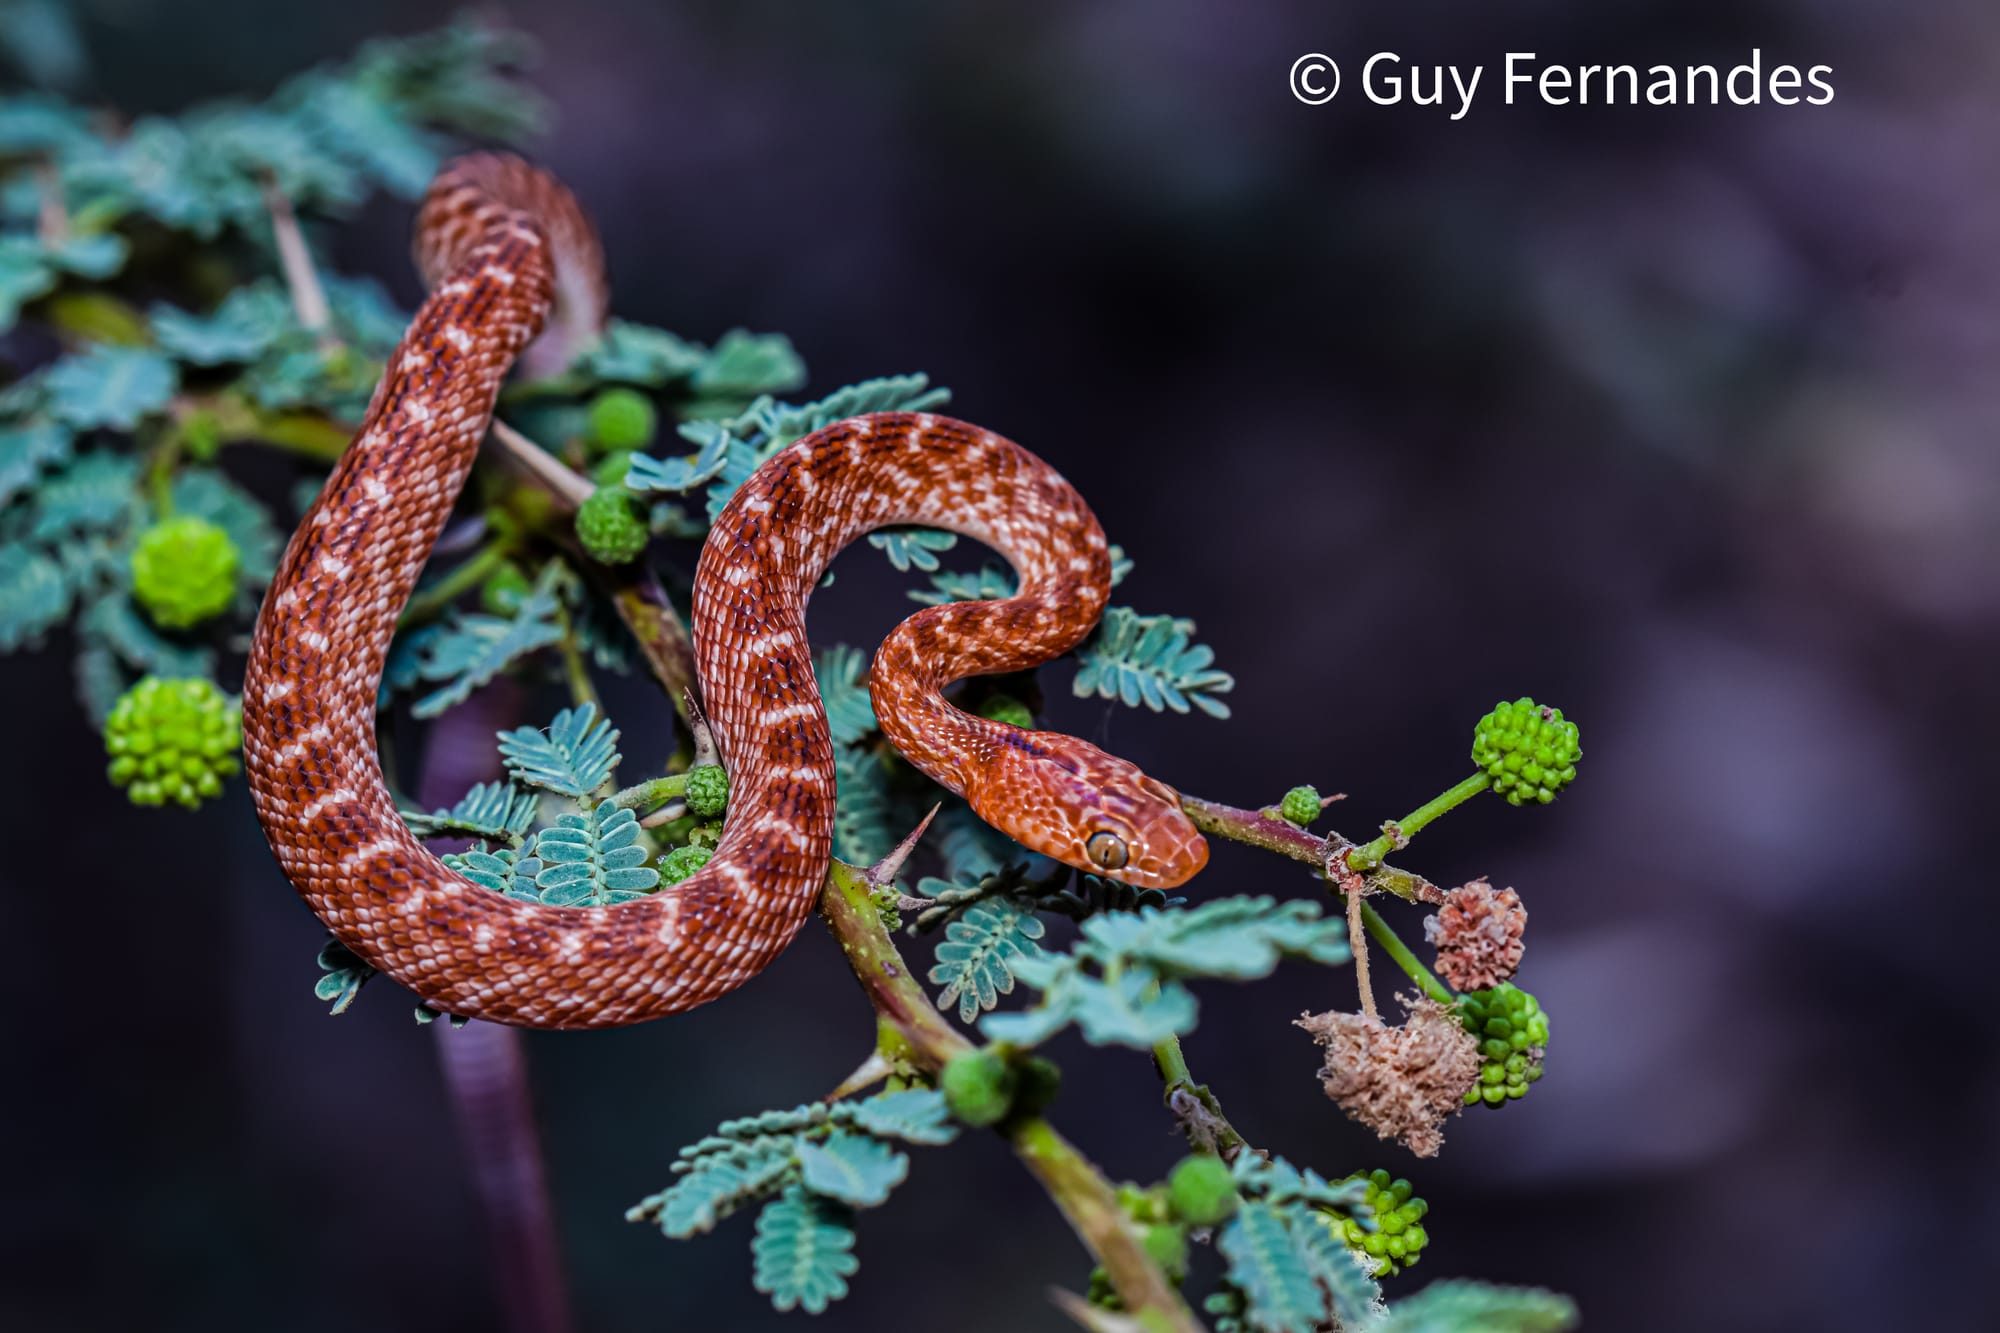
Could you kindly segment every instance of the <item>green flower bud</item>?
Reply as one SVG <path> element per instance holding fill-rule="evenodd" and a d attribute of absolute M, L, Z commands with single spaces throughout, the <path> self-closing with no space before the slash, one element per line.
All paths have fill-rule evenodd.
<path fill-rule="evenodd" d="M 1193 1226 L 1215 1226 L 1233 1215 L 1240 1201 L 1230 1170 L 1220 1159 L 1208 1156 L 1189 1156 L 1176 1165 L 1168 1177 L 1168 1201 L 1174 1215 Z"/>
<path fill-rule="evenodd" d="M 532 589 L 532 581 L 519 566 L 510 561 L 502 564 L 487 576 L 480 589 L 480 600 L 482 608 L 489 613 L 501 617 L 512 617 Z"/>
<path fill-rule="evenodd" d="M 657 424 L 657 412 L 652 400 L 645 395 L 627 388 L 614 388 L 598 393 L 588 407 L 589 434 L 595 445 L 608 450 L 633 450 L 644 446 L 654 438 Z"/>
<path fill-rule="evenodd" d="M 1310 784 L 1292 788 L 1284 795 L 1278 811 L 1283 819 L 1301 828 L 1309 826 L 1321 813 L 1323 804 L 1319 793 Z"/>
<path fill-rule="evenodd" d="M 649 535 L 647 521 L 637 497 L 621 485 L 600 485 L 580 506 L 575 518 L 575 529 L 582 544 L 593 559 L 612 565 L 626 563 L 636 558 L 645 548 Z"/>
<path fill-rule="evenodd" d="M 131 555 L 132 594 L 159 626 L 172 629 L 189 628 L 226 610 L 234 599 L 241 553 L 227 532 L 208 520 L 190 515 L 165 519 L 142 532 Z"/>
<path fill-rule="evenodd" d="M 1462 1025 L 1476 1037 L 1481 1037 L 1482 1062 L 1478 1081 L 1465 1097 L 1465 1105 L 1481 1103 L 1494 1108 L 1525 1095 L 1528 1085 L 1540 1079 L 1549 1032 L 1548 1018 L 1532 995 L 1509 983 L 1491 989 L 1464 994 L 1456 1001 Z"/>
<path fill-rule="evenodd" d="M 1488 776 L 1492 789 L 1517 806 L 1530 802 L 1547 803 L 1574 779 L 1581 756 L 1577 725 L 1564 719 L 1561 710 L 1538 705 L 1526 696 L 1511 704 L 1503 702 L 1477 724 L 1471 758 Z"/>
<path fill-rule="evenodd" d="M 979 709 L 979 715 L 988 719 L 1025 729 L 1033 729 L 1035 725 L 1034 715 L 1025 703 L 1010 695 L 995 694 L 988 697 Z"/>
<path fill-rule="evenodd" d="M 1141 1235 L 1142 1245 L 1149 1259 L 1173 1280 L 1177 1281 L 1185 1276 L 1188 1254 L 1188 1241 L 1185 1227 L 1174 1223 L 1163 1223 L 1147 1226 Z"/>
<path fill-rule="evenodd" d="M 658 867 L 663 885 L 678 884 L 689 878 L 712 858 L 713 853 L 708 848 L 690 845 L 676 848 L 660 860 Z"/>
<path fill-rule="evenodd" d="M 996 1124 L 1008 1114 L 1018 1082 L 1016 1072 L 1000 1054 L 990 1050 L 981 1049 L 963 1053 L 951 1059 L 942 1070 L 939 1081 L 949 1109 L 956 1118 L 969 1126 L 982 1127 Z"/>
<path fill-rule="evenodd" d="M 1413 1197 L 1412 1183 L 1379 1169 L 1365 1174 L 1358 1172 L 1346 1178 L 1348 1182 L 1366 1180 L 1366 1202 L 1374 1214 L 1375 1230 L 1367 1230 L 1359 1221 L 1336 1210 L 1321 1209 L 1321 1217 L 1333 1235 L 1349 1248 L 1372 1259 L 1376 1277 L 1387 1277 L 1417 1263 L 1429 1237 L 1419 1221 L 1429 1212 L 1426 1201 Z"/>
<path fill-rule="evenodd" d="M 711 819 L 722 814 L 727 804 L 729 785 L 726 773 L 720 765 L 704 764 L 689 770 L 684 798 L 690 812 L 703 819 Z"/>
<path fill-rule="evenodd" d="M 111 759 L 107 775 L 137 805 L 159 805 L 171 799 L 191 809 L 221 792 L 221 780 L 236 773 L 242 743 L 240 706 L 206 678 L 172 679 L 148 675 L 126 691 L 115 704 L 105 724 L 105 746 Z"/>

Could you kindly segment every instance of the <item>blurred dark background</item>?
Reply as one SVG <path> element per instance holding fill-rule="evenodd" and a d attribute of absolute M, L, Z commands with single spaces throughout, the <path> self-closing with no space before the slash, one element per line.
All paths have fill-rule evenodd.
<path fill-rule="evenodd" d="M 1445 884 L 1484 874 L 1519 889 L 1533 912 L 1522 982 L 1553 1014 L 1548 1075 L 1522 1103 L 1452 1121 L 1442 1157 L 1421 1163 L 1350 1124 L 1321 1097 L 1299 1011 L 1353 1005 L 1350 974 L 1294 967 L 1257 986 L 1208 986 L 1188 1057 L 1252 1140 L 1333 1174 L 1378 1164 L 1411 1176 L 1433 1207 L 1425 1262 L 1389 1294 L 1455 1275 L 1568 1290 L 1596 1330 L 1965 1330 L 2000 1327 L 1994 1284 L 1996 1055 L 1977 945 L 1999 925 L 1988 892 L 1999 702 L 2000 11 L 1985 3 L 1789 0 L 1339 7 L 1313 3 L 566 3 L 501 11 L 540 39 L 560 125 L 540 150 L 601 221 L 620 313 L 707 339 L 735 324 L 790 333 L 822 391 L 868 375 L 923 369 L 956 391 L 953 410 L 1028 443 L 1073 478 L 1138 564 L 1124 598 L 1192 617 L 1240 682 L 1227 724 L 1061 701 L 1055 719 L 1201 795 L 1253 805 L 1302 780 L 1350 794 L 1332 822 L 1360 834 L 1458 779 L 1478 714 L 1523 691 L 1565 707 L 1586 735 L 1580 782 L 1548 810 L 1478 802 L 1421 837 L 1403 860 Z M 0 1319 L 9 1329 L 484 1330 L 501 1327 L 486 1240 L 426 1028 L 387 982 L 334 1022 L 310 994 L 320 930 L 278 875 L 240 787 L 201 817 L 126 810 L 106 787 L 60 653 L 0 663 L 14 709 L 3 789 L 8 825 Z M 799 1328 L 750 1289 L 747 1217 L 681 1244 L 621 1217 L 717 1119 L 820 1096 L 866 1052 L 869 1013 L 817 925 L 764 978 L 698 1014 L 629 1032 L 528 1038 L 579 1323 L 588 1330 Z M 1045 1288 L 1084 1284 L 1087 1259 L 997 1139 L 918 1152 L 909 1184 L 863 1222 L 854 1290 L 816 1328 L 1063 1329 Z M 134 112 L 269 87 L 292 70 L 447 16 L 430 0 L 289 5 L 101 0 L 84 8 L 98 94 Z M 1755 46 L 1767 62 L 1833 66 L 1831 106 L 1556 108 L 1498 103 L 1497 68 L 1509 49 L 1567 62 L 1742 61 Z M 1061 1047 L 1070 1083 L 1054 1117 L 1116 1178 L 1155 1179 L 1181 1152 L 1143 1056 Z M 1359 98 L 1361 58 L 1489 66 L 1469 116 Z M 902 580 L 864 551 L 814 609 L 816 638 L 872 644 L 900 612 Z M 413 299 L 405 208 L 384 201 L 345 236 L 338 260 Z M 1291 866 L 1225 846 L 1196 893 L 1315 891 Z M 640 682 L 612 697 L 635 759 L 665 753 L 666 709 Z M 1341 58 L 1350 84 L 1330 107 L 1295 103 L 1285 71 L 1306 50 Z"/>

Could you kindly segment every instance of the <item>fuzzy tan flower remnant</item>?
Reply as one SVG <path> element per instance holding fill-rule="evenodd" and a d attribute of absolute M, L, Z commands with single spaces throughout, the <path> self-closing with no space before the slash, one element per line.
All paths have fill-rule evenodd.
<path fill-rule="evenodd" d="M 1425 997 L 1401 997 L 1409 1013 L 1403 1026 L 1388 1026 L 1379 1017 L 1334 1011 L 1296 1020 L 1325 1049 L 1321 1076 L 1325 1093 L 1353 1118 L 1384 1137 L 1400 1141 L 1419 1157 L 1435 1156 L 1444 1141 L 1439 1127 L 1446 1116 L 1458 1111 L 1480 1072 L 1479 1047 L 1447 1007 Z"/>
<path fill-rule="evenodd" d="M 1437 947 L 1437 971 L 1455 989 L 1462 992 L 1485 990 L 1508 981 L 1519 968 L 1524 952 L 1523 936 L 1528 913 L 1513 888 L 1497 890 L 1481 878 L 1449 891 L 1439 913 L 1425 922 L 1426 937 Z"/>

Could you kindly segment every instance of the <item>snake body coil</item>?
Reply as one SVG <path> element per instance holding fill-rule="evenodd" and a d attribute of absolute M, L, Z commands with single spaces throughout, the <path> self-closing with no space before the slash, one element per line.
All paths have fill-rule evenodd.
<path fill-rule="evenodd" d="M 689 880 L 615 908 L 559 908 L 508 898 L 464 880 L 423 847 L 396 813 L 375 753 L 376 691 L 393 628 L 470 468 L 504 377 L 518 355 L 557 368 L 601 320 L 604 286 L 594 233 L 571 197 L 554 179 L 511 158 L 483 155 L 448 164 L 418 215 L 418 263 L 434 287 L 390 361 L 364 424 L 290 542 L 258 620 L 243 692 L 246 767 L 260 821 L 285 872 L 316 914 L 354 952 L 443 1012 L 532 1027 L 593 1028 L 635 1023 L 704 1004 L 754 976 L 793 938 L 809 914 L 832 853 L 834 754 L 803 627 L 807 598 L 836 552 L 864 532 L 893 523 L 953 529 L 999 549 L 1022 578 L 1014 598 L 931 607 L 902 623 L 885 641 L 871 669 L 871 693 L 884 733 L 914 765 L 969 800 L 979 815 L 1037 851 L 1147 887 L 1179 884 L 1203 865 L 1207 849 L 1170 790 L 1127 763 L 1066 735 L 1024 730 L 964 714 L 941 697 L 943 687 L 968 676 L 1025 669 L 1074 647 L 1102 614 L 1111 581 L 1108 547 L 1097 521 L 1076 491 L 1028 451 L 977 427 L 931 415 L 879 414 L 838 423 L 782 449 L 742 486 L 713 526 L 697 569 L 692 630 L 705 704 L 732 785 L 729 817 L 714 858 Z"/>

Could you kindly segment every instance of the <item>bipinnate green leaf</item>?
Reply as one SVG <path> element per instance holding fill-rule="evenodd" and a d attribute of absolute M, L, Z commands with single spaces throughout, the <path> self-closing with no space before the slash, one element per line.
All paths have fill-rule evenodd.
<path fill-rule="evenodd" d="M 131 519 L 140 501 L 137 486 L 140 464 L 134 456 L 99 450 L 79 456 L 43 483 L 33 493 L 32 537 L 42 541 L 66 541 L 83 532 L 99 532 L 121 527 Z"/>
<path fill-rule="evenodd" d="M 855 864 L 868 864 L 888 852 L 909 829 L 895 818 L 898 806 L 882 756 L 870 748 L 859 746 L 837 746 L 835 752 L 837 799 L 835 814 L 835 854 Z"/>
<path fill-rule="evenodd" d="M 664 330 L 613 319 L 608 322 L 598 342 L 586 353 L 582 368 L 598 379 L 657 388 L 687 378 L 704 360 L 707 349 Z"/>
<path fill-rule="evenodd" d="M 1284 1208 L 1293 1236 L 1313 1276 L 1327 1298 L 1340 1328 L 1362 1330 L 1385 1311 L 1378 1282 L 1370 1259 L 1348 1247 L 1312 1209 L 1294 1204 Z"/>
<path fill-rule="evenodd" d="M 375 969 L 337 940 L 330 937 L 320 951 L 317 961 L 323 973 L 315 985 L 315 996 L 330 1004 L 330 1013 L 337 1016 L 349 1008 L 365 983 L 376 974 Z"/>
<path fill-rule="evenodd" d="M 1011 570 L 988 563 L 974 573 L 941 570 L 931 574 L 929 589 L 910 590 L 908 594 L 911 599 L 927 605 L 940 605 L 953 602 L 999 600 L 1013 596 L 1018 589 L 1018 580 Z"/>
<path fill-rule="evenodd" d="M 1367 1326 L 1367 1333 L 1562 1333 L 1577 1326 L 1579 1316 L 1575 1303 L 1566 1296 L 1540 1289 L 1497 1286 L 1471 1281 L 1451 1280 L 1434 1282 L 1415 1294 L 1397 1301 L 1384 1317 Z"/>
<path fill-rule="evenodd" d="M 731 1213 L 776 1191 L 795 1169 L 791 1140 L 786 1139 L 739 1152 L 718 1154 L 698 1160 L 673 1186 L 641 1201 L 626 1213 L 628 1221 L 654 1220 L 667 1237 L 682 1239 L 709 1230 Z"/>
<path fill-rule="evenodd" d="M 402 818 L 419 837 L 456 836 L 517 844 L 535 820 L 538 803 L 535 793 L 520 790 L 505 781 L 477 784 L 452 807 L 427 813 L 400 811 Z"/>
<path fill-rule="evenodd" d="M 46 379 L 51 410 L 57 419 L 78 429 L 109 428 L 131 430 L 145 417 L 166 407 L 179 384 L 175 363 L 160 352 L 146 348 L 99 346 L 87 352 L 65 358 L 49 371 Z"/>
<path fill-rule="evenodd" d="M 607 719 L 599 719 L 595 705 L 587 702 L 559 713 L 546 730 L 526 727 L 500 734 L 499 749 L 504 763 L 517 782 L 550 790 L 580 800 L 608 781 L 619 759 L 616 743 L 620 734 Z"/>
<path fill-rule="evenodd" d="M 32 237 L 0 237 L 0 334 L 10 330 L 17 321 L 22 306 L 52 290 L 58 282 L 58 275 Z"/>
<path fill-rule="evenodd" d="M 878 726 L 868 688 L 868 660 L 860 650 L 845 644 L 834 644 L 815 656 L 815 675 L 826 709 L 833 740 L 839 745 L 854 745 L 866 739 Z"/>
<path fill-rule="evenodd" d="M 411 711 L 419 718 L 432 718 L 467 699 L 473 690 L 486 683 L 524 656 L 560 641 L 563 632 L 556 618 L 557 598 L 551 577 L 545 576 L 509 619 L 476 613 L 457 615 L 436 637 L 427 639 L 417 672 L 422 679 L 447 683 L 417 701 Z"/>
<path fill-rule="evenodd" d="M 1268 897 L 1234 897 L 1209 901 L 1195 908 L 1102 914 L 1083 922 L 1079 952 L 1104 962 L 1132 960 L 1145 964 L 1160 976 L 1184 977 L 1199 976 L 1246 980 L 1267 976 L 1285 956 L 1331 965 L 1346 963 L 1351 956 L 1344 923 L 1338 918 L 1322 919 L 1319 903 L 1295 899 L 1280 903 Z"/>
<path fill-rule="evenodd" d="M 186 363 L 204 367 L 254 361 L 268 350 L 296 323 L 289 300 L 279 284 L 268 280 L 235 289 L 210 315 L 200 316 L 170 305 L 156 304 L 150 312 L 150 325 L 162 350 Z"/>
<path fill-rule="evenodd" d="M 532 849 L 545 867 L 534 878 L 545 906 L 604 906 L 633 900 L 658 885 L 660 872 L 644 864 L 649 852 L 638 840 L 640 831 L 635 812 L 606 800 L 591 811 L 560 815 L 556 824 L 537 833 Z"/>
<path fill-rule="evenodd" d="M 1365 1178 L 1330 1182 L 1310 1168 L 1299 1169 L 1281 1156 L 1264 1157 L 1258 1154 L 1240 1154 L 1233 1166 L 1233 1175 L 1239 1189 L 1245 1196 L 1273 1203 L 1302 1203 L 1338 1209 L 1367 1223 L 1366 1191 L 1368 1182 Z"/>
<path fill-rule="evenodd" d="M 940 564 L 936 553 L 954 548 L 958 539 L 955 533 L 920 527 L 896 527 L 871 532 L 867 539 L 869 544 L 884 552 L 893 567 L 901 573 L 913 569 L 929 572 L 939 570 Z"/>
<path fill-rule="evenodd" d="M 1192 640 L 1194 621 L 1170 616 L 1142 616 L 1126 606 L 1109 608 L 1094 633 L 1077 651 L 1080 665 L 1072 686 L 1076 696 L 1115 699 L 1127 705 L 1187 713 L 1193 706 L 1216 718 L 1228 718 L 1229 707 L 1215 696 L 1234 689 L 1234 677 L 1213 667 L 1213 650 Z"/>
<path fill-rule="evenodd" d="M 71 430 L 59 423 L 49 420 L 31 420 L 17 423 L 0 430 L 0 506 L 4 506 L 23 491 L 34 485 L 46 469 L 66 462 L 71 456 L 74 436 Z"/>
<path fill-rule="evenodd" d="M 697 446 L 695 453 L 663 458 L 643 453 L 633 455 L 623 482 L 629 489 L 643 493 L 683 493 L 705 484 L 721 473 L 727 461 L 732 438 L 726 427 L 717 422 L 704 420 L 685 423 L 678 430 L 679 435 Z"/>
<path fill-rule="evenodd" d="M 881 1138 L 895 1138 L 920 1145 L 935 1146 L 950 1142 L 957 1135 L 957 1126 L 951 1119 L 943 1094 L 931 1088 L 913 1088 L 882 1093 L 854 1104 L 854 1124 L 856 1128 Z"/>
<path fill-rule="evenodd" d="M 542 868 L 542 861 L 531 855 L 523 855 L 511 848 L 486 849 L 482 844 L 463 853 L 448 854 L 440 858 L 444 864 L 480 886 L 509 897 L 536 902 L 543 900 L 534 880 Z"/>
<path fill-rule="evenodd" d="M 0 548 L 0 652 L 11 652 L 25 644 L 35 642 L 68 615 L 72 600 L 71 587 L 55 560 L 24 545 L 12 544 Z"/>
<path fill-rule="evenodd" d="M 1121 1045 L 1147 1050 L 1165 1040 L 1193 1030 L 1198 1019 L 1198 1003 L 1193 993 L 1176 981 L 1155 982 L 1140 971 L 1131 971 L 1107 981 L 1085 976 L 1079 979 L 1083 998 L 1076 1017 L 1084 1040 L 1096 1045 Z"/>
<path fill-rule="evenodd" d="M 797 1150 L 804 1186 L 813 1192 L 853 1207 L 870 1207 L 885 1202 L 893 1188 L 908 1176 L 908 1156 L 873 1137 L 836 1130 L 820 1142 L 801 1141 Z"/>
<path fill-rule="evenodd" d="M 948 1009 L 956 1002 L 961 1021 L 971 1023 L 981 1012 L 995 1009 L 999 996 L 1012 993 L 1016 982 L 1010 963 L 1019 957 L 1040 951 L 1036 942 L 1045 934 L 1046 926 L 1034 915 L 1032 907 L 1011 898 L 980 900 L 946 925 L 944 939 L 937 947 L 928 980 L 942 987 L 937 998 L 938 1007 Z M 918 892 L 929 894 L 940 881 L 923 880 Z"/>
<path fill-rule="evenodd" d="M 688 378 L 692 389 L 708 398 L 730 396 L 746 399 L 793 390 L 806 383 L 806 368 L 785 334 L 755 334 L 740 328 L 726 332 Z"/>
<path fill-rule="evenodd" d="M 817 1314 L 848 1293 L 847 1278 L 858 1270 L 858 1260 L 851 1254 L 856 1238 L 844 1209 L 795 1185 L 765 1207 L 759 1215 L 753 1247 L 753 1286 L 770 1297 L 775 1308 L 782 1311 L 798 1308 Z"/>
<path fill-rule="evenodd" d="M 1306 1251 L 1284 1208 L 1261 1202 L 1245 1202 L 1218 1234 L 1216 1246 L 1228 1264 L 1228 1279 L 1246 1298 L 1245 1320 L 1259 1333 L 1314 1333 L 1327 1322 L 1329 1299 L 1318 1281 L 1315 1258 Z"/>

